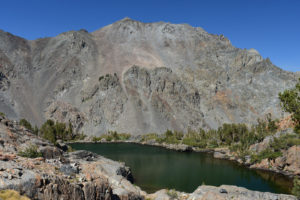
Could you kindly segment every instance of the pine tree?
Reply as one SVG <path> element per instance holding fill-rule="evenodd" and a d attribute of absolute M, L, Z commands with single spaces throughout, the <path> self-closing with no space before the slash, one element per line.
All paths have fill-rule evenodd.
<path fill-rule="evenodd" d="M 289 90 L 285 90 L 283 93 L 279 93 L 279 100 L 280 98 L 282 108 L 287 112 L 291 113 L 292 119 L 294 121 L 295 125 L 294 131 L 299 134 L 300 134 L 300 77 L 299 80 L 295 87 Z"/>

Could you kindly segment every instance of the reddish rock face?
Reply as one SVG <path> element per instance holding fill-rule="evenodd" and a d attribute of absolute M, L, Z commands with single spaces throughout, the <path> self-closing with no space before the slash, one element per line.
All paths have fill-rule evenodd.
<path fill-rule="evenodd" d="M 13 160 L 17 157 L 16 156 L 15 154 L 9 154 L 0 152 L 0 160 L 4 161 L 8 161 Z"/>
<path fill-rule="evenodd" d="M 293 146 L 289 148 L 285 154 L 286 160 L 286 165 L 284 169 L 288 171 L 293 172 L 295 174 L 300 175 L 300 145 L 298 146 Z"/>
<path fill-rule="evenodd" d="M 300 173 L 300 146 L 294 146 L 291 147 L 286 150 L 282 150 L 283 155 L 279 157 L 274 160 L 264 159 L 259 163 L 258 163 L 251 165 L 251 168 L 257 168 L 261 169 L 272 170 L 276 172 L 280 172 L 291 175 L 299 175 Z"/>

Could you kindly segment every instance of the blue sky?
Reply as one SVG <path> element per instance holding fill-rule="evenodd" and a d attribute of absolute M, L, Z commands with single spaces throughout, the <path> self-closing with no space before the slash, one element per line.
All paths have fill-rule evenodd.
<path fill-rule="evenodd" d="M 180 0 L 108 0 L 27 0 L 2 0 L 0 7 L 0 29 L 28 39 L 34 39 L 49 36 L 54 36 L 62 32 L 84 28 L 89 31 L 93 31 L 123 18 L 127 17 L 144 22 L 149 22 L 164 21 L 174 23 L 185 23 L 203 28 L 210 33 L 219 34 L 223 34 L 231 41 L 234 46 L 241 48 L 254 48 L 258 50 L 264 58 L 269 57 L 274 64 L 284 69 L 291 71 L 300 71 L 300 0 Z"/>

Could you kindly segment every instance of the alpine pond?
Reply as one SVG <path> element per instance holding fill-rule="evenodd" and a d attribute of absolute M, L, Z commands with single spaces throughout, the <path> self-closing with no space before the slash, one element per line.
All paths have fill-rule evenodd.
<path fill-rule="evenodd" d="M 70 145 L 77 150 L 86 150 L 91 151 L 117 161 L 121 161 L 131 168 L 134 178 L 134 183 L 139 186 L 144 190 L 149 193 L 165 188 L 188 192 L 193 192 L 199 185 L 204 184 L 218 186 L 223 184 L 240 186 L 248 189 L 266 192 L 283 193 L 289 193 L 292 186 L 292 181 L 282 175 L 259 170 L 252 170 L 237 164 L 231 161 L 212 158 L 212 155 L 206 153 L 186 152 L 180 152 L 169 150 L 163 148 L 129 143 L 78 143 Z"/>

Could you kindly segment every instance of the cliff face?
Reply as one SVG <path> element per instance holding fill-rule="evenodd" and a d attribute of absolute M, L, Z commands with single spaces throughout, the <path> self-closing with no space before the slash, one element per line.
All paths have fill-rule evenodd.
<path fill-rule="evenodd" d="M 298 75 L 280 69 L 272 64 L 269 59 L 263 59 L 255 49 L 244 50 L 233 47 L 228 39 L 221 35 L 212 35 L 199 28 L 195 28 L 185 24 L 153 23 L 143 23 L 126 18 L 92 33 L 83 30 L 66 32 L 52 38 L 45 38 L 32 41 L 28 41 L 0 30 L 0 110 L 13 118 L 28 118 L 31 122 L 40 124 L 48 118 L 67 122 L 71 121 L 76 130 L 95 135 L 111 130 L 136 134 L 152 132 L 163 132 L 167 129 L 173 129 L 182 130 L 203 128 L 215 128 L 224 123 L 255 123 L 256 119 L 270 113 L 277 117 L 281 117 L 281 111 L 277 97 L 279 92 L 294 85 Z"/>

